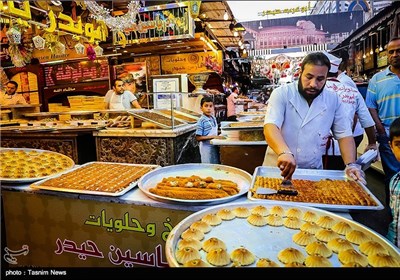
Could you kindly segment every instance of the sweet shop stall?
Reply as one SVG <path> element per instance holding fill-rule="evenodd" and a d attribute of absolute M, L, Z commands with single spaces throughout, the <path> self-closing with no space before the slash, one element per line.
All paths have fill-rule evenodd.
<path fill-rule="evenodd" d="M 149 25 L 149 33 L 143 32 L 142 54 L 128 59 L 129 54 L 112 55 L 117 46 L 133 44 L 135 32 L 113 33 L 118 43 L 107 53 L 107 43 L 101 46 L 93 41 L 88 56 L 102 48 L 104 52 L 93 60 L 87 59 L 88 42 L 80 42 L 87 52 L 80 59 L 37 64 L 39 85 L 37 103 L 42 111 L 25 113 L 21 118 L 7 120 L 19 123 L 2 125 L 0 155 L 2 268 L 24 271 L 34 268 L 80 268 L 119 268 L 116 272 L 130 274 L 132 269 L 139 267 L 165 268 L 170 267 L 253 267 L 270 266 L 371 267 L 400 265 L 400 252 L 393 244 L 373 230 L 353 220 L 351 214 L 354 210 L 366 214 L 383 209 L 383 205 L 365 185 L 347 180 L 342 171 L 296 170 L 291 187 L 283 186 L 279 169 L 262 166 L 260 155 L 264 155 L 266 146 L 260 123 L 262 110 L 244 111 L 238 114 L 239 122 L 221 122 L 221 131 L 229 137 L 220 145 L 233 146 L 236 140 L 238 149 L 250 148 L 230 162 L 229 149 L 218 164 L 201 163 L 195 136 L 196 122 L 200 116 L 195 105 L 203 93 L 219 95 L 210 85 L 216 72 L 202 63 L 204 56 L 220 59 L 219 53 L 211 50 L 155 55 L 151 49 L 168 49 L 166 45 L 154 43 L 154 36 L 164 38 Z M 17 5 L 12 1 L 6 1 L 7 13 L 9 20 L 20 18 L 20 24 L 29 21 L 28 11 L 43 9 L 51 20 L 40 28 L 56 27 L 70 33 L 81 28 L 88 38 L 101 36 L 102 24 L 88 23 L 64 14 L 57 2 L 31 9 L 29 0 Z M 182 2 L 152 7 L 139 7 L 139 2 L 131 1 L 124 6 L 131 12 L 136 8 L 162 25 L 156 15 L 191 22 L 207 8 L 223 17 L 225 10 L 230 11 L 225 1 L 200 1 Z M 141 100 L 142 108 L 125 110 L 103 110 L 94 97 L 104 96 L 107 83 L 118 75 L 128 78 L 136 76 L 137 98 Z M 186 48 L 205 43 L 199 36 L 197 41 L 182 39 Z M 99 7 L 96 1 L 73 1 L 76 5 L 84 3 L 88 9 Z M 182 27 L 175 21 L 170 32 L 190 32 Z M 63 48 L 46 36 L 52 43 L 53 52 Z M 5 69 L 9 80 L 11 70 Z M 242 166 L 236 162 L 249 162 Z"/>

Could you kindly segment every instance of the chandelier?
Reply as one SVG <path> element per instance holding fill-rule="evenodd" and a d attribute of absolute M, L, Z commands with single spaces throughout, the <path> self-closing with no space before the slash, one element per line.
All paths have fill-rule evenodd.
<path fill-rule="evenodd" d="M 126 29 L 131 28 L 136 21 L 136 17 L 140 8 L 140 1 L 131 1 L 128 5 L 128 12 L 121 16 L 115 17 L 110 14 L 110 9 L 105 8 L 102 6 L 96 3 L 96 1 L 90 0 L 85 0 L 84 2 L 87 8 L 91 13 L 91 17 L 97 20 L 102 21 L 109 27 L 111 31 L 122 31 Z"/>

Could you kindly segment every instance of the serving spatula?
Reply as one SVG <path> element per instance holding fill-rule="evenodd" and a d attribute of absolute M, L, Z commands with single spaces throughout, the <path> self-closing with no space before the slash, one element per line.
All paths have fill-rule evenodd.
<path fill-rule="evenodd" d="M 256 194 L 264 195 L 277 194 L 290 195 L 294 195 L 294 196 L 298 194 L 299 193 L 295 190 L 291 189 L 281 189 L 277 190 L 269 188 L 261 187 L 260 187 L 256 189 Z"/>

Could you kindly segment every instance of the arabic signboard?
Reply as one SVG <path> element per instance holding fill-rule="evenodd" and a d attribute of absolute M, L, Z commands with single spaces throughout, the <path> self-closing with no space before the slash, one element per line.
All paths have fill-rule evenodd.
<path fill-rule="evenodd" d="M 173 55 L 166 55 L 162 56 L 161 61 L 161 68 L 162 74 L 184 74 L 204 72 L 208 72 L 211 70 L 207 66 L 207 61 L 213 61 L 213 63 L 221 65 L 223 64 L 222 51 L 215 52 L 211 51 L 206 52 L 184 53 Z"/>
<path fill-rule="evenodd" d="M 194 38 L 194 21 L 190 16 L 190 12 L 187 6 L 173 3 L 174 4 L 169 4 L 140 8 L 139 15 L 140 20 L 133 24 L 131 28 L 127 29 L 123 32 L 114 32 L 113 37 L 114 45 L 121 45 L 137 43 L 142 43 L 177 39 Z"/>
<path fill-rule="evenodd" d="M 58 196 L 38 194 L 29 194 L 22 192 L 2 191 L 4 208 L 6 243 L 2 245 L 7 248 L 2 255 L 10 267 L 114 267 L 122 268 L 145 267 L 168 267 L 165 252 L 165 242 L 172 228 L 193 212 L 170 209 L 96 200 L 71 198 L 67 196 Z M 21 211 L 15 211 L 15 204 L 24 205 Z"/>

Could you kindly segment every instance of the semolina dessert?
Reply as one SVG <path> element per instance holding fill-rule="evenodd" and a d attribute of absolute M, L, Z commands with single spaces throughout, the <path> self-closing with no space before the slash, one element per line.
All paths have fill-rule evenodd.
<path fill-rule="evenodd" d="M 318 215 L 315 213 L 311 211 L 306 211 L 303 216 L 303 220 L 307 222 L 316 222 L 318 218 Z"/>
<path fill-rule="evenodd" d="M 300 228 L 300 230 L 313 234 L 314 234 L 322 228 L 314 222 L 307 222 L 303 224 Z"/>
<path fill-rule="evenodd" d="M 195 221 L 194 223 L 190 225 L 190 228 L 195 229 L 197 229 L 203 232 L 203 233 L 207 233 L 211 231 L 211 227 L 212 228 L 210 224 L 204 221 L 200 220 L 199 221 Z"/>
<path fill-rule="evenodd" d="M 306 266 L 307 267 L 332 267 L 332 263 L 325 257 L 317 254 L 313 254 L 315 255 L 311 255 L 307 256 L 304 262 L 304 263 Z"/>
<path fill-rule="evenodd" d="M 283 218 L 280 216 L 276 214 L 271 214 L 267 216 L 267 221 L 268 225 L 275 226 L 282 226 L 283 224 Z"/>
<path fill-rule="evenodd" d="M 267 207 L 260 205 L 257 206 L 251 209 L 251 214 L 258 214 L 263 216 L 267 216 L 268 215 L 268 211 Z"/>
<path fill-rule="evenodd" d="M 218 216 L 223 220 L 231 220 L 235 218 L 236 216 L 233 212 L 232 210 L 228 209 L 222 209 L 217 212 L 217 216 Z"/>
<path fill-rule="evenodd" d="M 370 265 L 373 267 L 400 267 L 400 263 L 397 259 L 392 256 L 388 254 L 382 253 L 378 253 L 376 254 L 371 254 L 367 256 Z"/>
<path fill-rule="evenodd" d="M 347 240 L 339 237 L 340 238 L 334 238 L 327 242 L 327 247 L 333 251 L 333 252 L 338 253 L 345 250 L 354 248 L 352 244 Z"/>
<path fill-rule="evenodd" d="M 341 235 L 345 235 L 352 230 L 352 228 L 347 222 L 341 221 L 332 226 L 332 230 L 337 233 Z"/>
<path fill-rule="evenodd" d="M 338 257 L 339 261 L 343 264 L 346 264 L 350 262 L 354 262 L 359 263 L 362 267 L 366 267 L 368 265 L 368 261 L 367 257 L 363 255 L 354 249 L 348 249 L 346 250 L 341 251 L 338 253 Z"/>
<path fill-rule="evenodd" d="M 326 228 L 328 229 L 332 227 L 336 222 L 332 217 L 328 216 L 321 216 L 315 223 L 321 227 Z"/>
<path fill-rule="evenodd" d="M 204 240 L 204 234 L 201 230 L 197 229 L 188 228 L 188 229 L 183 232 L 182 231 L 181 238 L 186 239 L 195 239 L 201 241 L 203 238 Z"/>
<path fill-rule="evenodd" d="M 324 242 L 318 241 L 314 241 L 306 246 L 305 249 L 308 255 L 313 255 L 317 254 L 327 258 L 331 257 L 333 253 L 331 249 L 328 248 Z"/>
<path fill-rule="evenodd" d="M 236 216 L 236 217 L 241 218 L 246 218 L 251 214 L 250 210 L 246 207 L 238 207 L 233 210 L 233 211 Z"/>
<path fill-rule="evenodd" d="M 222 220 L 217 214 L 213 213 L 212 214 L 208 214 L 204 216 L 201 220 L 204 222 L 208 223 L 209 225 L 214 226 L 218 225 L 222 223 Z"/>
<path fill-rule="evenodd" d="M 328 242 L 333 239 L 338 238 L 339 238 L 339 234 L 338 234 L 330 229 L 321 229 L 315 233 L 315 237 L 319 240 L 324 242 Z"/>
<path fill-rule="evenodd" d="M 256 263 L 256 267 L 280 267 L 277 263 L 268 258 L 260 258 Z"/>
<path fill-rule="evenodd" d="M 214 249 L 208 252 L 206 256 L 206 259 L 211 265 L 216 266 L 226 266 L 230 264 L 231 262 L 231 260 L 229 254 L 226 249 L 218 248 L 220 249 Z"/>
<path fill-rule="evenodd" d="M 286 264 L 285 263 L 285 267 L 291 267 L 295 268 L 302 267 L 306 267 L 303 263 L 295 262 L 291 262 Z"/>
<path fill-rule="evenodd" d="M 267 225 L 267 218 L 260 214 L 251 214 L 247 219 L 247 221 L 251 224 L 255 226 L 263 226 Z"/>
<path fill-rule="evenodd" d="M 346 239 L 352 243 L 359 245 L 360 244 L 364 242 L 366 242 L 370 240 L 370 237 L 365 233 L 361 231 L 357 230 L 352 230 L 345 235 Z"/>
<path fill-rule="evenodd" d="M 181 264 L 187 263 L 188 262 L 192 260 L 201 258 L 199 251 L 191 247 L 184 247 L 182 248 L 177 250 L 175 254 L 176 260 Z"/>
<path fill-rule="evenodd" d="M 302 222 L 299 218 L 293 217 L 286 217 L 288 218 L 284 218 L 284 226 L 288 228 L 295 229 L 299 229 L 301 227 L 302 223 Z"/>
<path fill-rule="evenodd" d="M 246 266 L 251 264 L 255 262 L 255 255 L 246 248 L 242 247 L 239 248 L 235 249 L 231 252 L 230 257 L 231 255 L 231 260 L 240 264 L 241 265 Z"/>
<path fill-rule="evenodd" d="M 291 208 L 286 211 L 286 216 L 289 217 L 299 218 L 299 220 L 302 216 L 302 211 L 300 209 L 296 208 Z"/>
<path fill-rule="evenodd" d="M 212 267 L 209 264 L 201 259 L 194 259 L 184 263 L 183 266 L 186 267 Z"/>
<path fill-rule="evenodd" d="M 293 242 L 299 245 L 303 246 L 307 246 L 307 245 L 316 241 L 318 241 L 317 240 L 314 235 L 307 232 L 301 231 L 300 231 L 295 234 L 294 234 L 292 238 Z"/>
<path fill-rule="evenodd" d="M 362 243 L 359 246 L 359 251 L 365 255 L 367 256 L 376 254 L 380 253 L 385 254 L 389 254 L 389 253 L 385 247 L 379 243 L 375 241 L 370 240 Z"/>
<path fill-rule="evenodd" d="M 302 264 L 304 262 L 305 258 L 304 254 L 296 248 L 289 247 L 279 251 L 277 258 L 278 256 L 278 260 L 285 264 L 290 263 L 300 263 Z"/>
<path fill-rule="evenodd" d="M 202 247 L 202 245 L 200 241 L 195 239 L 181 239 L 177 244 L 177 248 L 180 249 L 184 248 L 185 247 L 189 247 L 193 248 L 197 250 L 200 250 Z"/>
<path fill-rule="evenodd" d="M 273 206 L 270 210 L 270 214 L 274 215 L 275 213 L 275 215 L 284 216 L 285 212 L 284 208 L 278 205 Z"/>
<path fill-rule="evenodd" d="M 202 247 L 205 252 L 208 252 L 215 249 L 227 249 L 225 243 L 221 240 L 220 239 L 215 237 L 212 237 L 203 242 L 203 243 Z"/>

